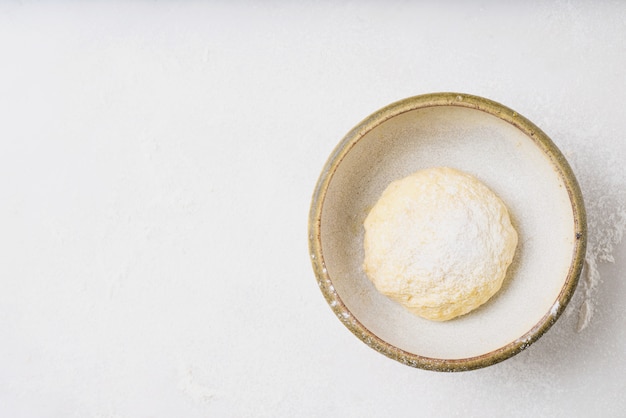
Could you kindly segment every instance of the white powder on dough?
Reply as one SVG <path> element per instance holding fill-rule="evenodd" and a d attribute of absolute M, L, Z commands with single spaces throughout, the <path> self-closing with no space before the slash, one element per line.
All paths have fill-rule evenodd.
<path fill-rule="evenodd" d="M 409 176 L 391 183 L 365 219 L 364 253 L 364 270 L 379 291 L 396 301 L 413 313 L 431 320 L 444 321 L 467 313 L 484 303 L 499 290 L 514 255 L 517 242 L 517 233 L 511 224 L 505 204 L 484 185 L 472 176 L 450 168 L 441 167 L 421 170 Z"/>

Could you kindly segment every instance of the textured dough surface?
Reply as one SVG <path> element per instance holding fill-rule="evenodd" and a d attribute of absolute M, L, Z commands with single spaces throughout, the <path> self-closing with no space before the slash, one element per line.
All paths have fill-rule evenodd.
<path fill-rule="evenodd" d="M 398 302 L 413 313 L 431 320 L 443 321 L 468 313 L 490 299 L 500 288 L 515 252 L 518 238 L 504 203 L 486 186 L 470 175 L 451 168 L 442 167 L 421 170 L 405 178 L 391 182 L 365 220 L 364 271 L 380 292 Z"/>

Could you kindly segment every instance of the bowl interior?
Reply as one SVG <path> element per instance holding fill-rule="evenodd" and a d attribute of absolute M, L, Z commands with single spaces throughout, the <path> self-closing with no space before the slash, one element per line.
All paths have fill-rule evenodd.
<path fill-rule="evenodd" d="M 562 178 L 554 163 L 534 140 L 517 127 L 491 114 L 471 108 L 450 105 L 419 108 L 395 116 L 379 124 L 360 138 L 338 164 L 328 184 L 321 211 L 320 224 L 320 247 L 327 274 L 338 295 L 353 316 L 372 333 L 388 343 L 409 353 L 436 359 L 463 359 L 484 355 L 522 338 L 547 315 L 558 310 L 558 297 L 565 283 L 571 265 L 576 243 L 575 223 L 571 200 Z M 390 182 L 423 168 L 447 166 L 464 171 L 478 178 L 496 193 L 506 204 L 519 235 L 518 248 L 502 288 L 490 301 L 467 315 L 445 322 L 432 322 L 413 315 L 378 292 L 363 272 L 363 222 L 368 212 Z"/>

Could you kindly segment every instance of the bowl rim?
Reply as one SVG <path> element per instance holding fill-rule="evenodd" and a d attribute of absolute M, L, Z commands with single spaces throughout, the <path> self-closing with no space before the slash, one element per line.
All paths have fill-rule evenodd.
<path fill-rule="evenodd" d="M 422 369 L 446 372 L 466 371 L 482 368 L 501 362 L 524 350 L 540 338 L 558 319 L 571 299 L 576 288 L 583 265 L 587 241 L 586 214 L 582 194 L 574 173 L 562 153 L 547 135 L 529 120 L 510 108 L 489 99 L 464 93 L 441 92 L 413 96 L 392 103 L 371 114 L 347 133 L 331 153 L 320 175 L 313 193 L 308 220 L 309 248 L 313 270 L 323 295 L 335 314 L 350 331 L 371 348 L 388 357 L 409 366 Z M 469 108 L 490 114 L 515 126 L 530 138 L 550 160 L 565 185 L 572 207 L 574 221 L 575 239 L 572 259 L 565 282 L 552 308 L 526 333 L 511 343 L 482 355 L 459 359 L 441 359 L 423 356 L 405 351 L 381 339 L 364 326 L 349 310 L 336 291 L 325 265 L 321 239 L 321 216 L 327 191 L 334 174 L 344 158 L 357 143 L 370 131 L 393 117 L 414 110 L 438 106 L 452 106 Z"/>

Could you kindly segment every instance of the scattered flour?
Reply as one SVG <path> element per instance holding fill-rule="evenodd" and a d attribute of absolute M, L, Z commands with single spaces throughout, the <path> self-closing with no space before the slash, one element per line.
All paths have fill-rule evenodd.
<path fill-rule="evenodd" d="M 178 387 L 179 390 L 194 401 L 201 403 L 209 403 L 219 394 L 213 389 L 198 382 L 196 377 L 195 377 L 193 368 L 189 367 L 181 367 L 178 372 L 179 376 Z"/>
<path fill-rule="evenodd" d="M 578 315 L 577 332 L 584 330 L 589 324 L 594 313 L 595 305 L 593 297 L 602 280 L 598 269 L 598 265 L 605 262 L 614 263 L 613 253 L 615 246 L 621 242 L 626 228 L 626 208 L 623 195 L 620 193 L 614 196 L 604 195 L 592 200 L 587 199 L 586 203 L 588 215 L 588 244 L 583 271 L 580 284 L 582 288 L 583 299 L 580 305 Z"/>
<path fill-rule="evenodd" d="M 553 306 L 550 311 L 550 315 L 555 316 L 557 315 L 560 305 L 559 301 L 556 301 L 556 302 Z"/>
<path fill-rule="evenodd" d="M 550 132 L 572 167 L 581 188 L 587 213 L 588 240 L 584 265 L 577 290 L 570 304 L 571 309 L 565 311 L 566 316 L 578 315 L 574 329 L 579 333 L 589 326 L 598 306 L 598 288 L 605 278 L 601 276 L 601 264 L 615 262 L 614 252 L 622 240 L 626 229 L 626 171 L 623 167 L 626 153 L 622 130 L 610 126 L 606 109 L 602 107 L 587 106 L 568 116 L 561 112 L 563 104 L 575 101 L 575 97 L 567 93 L 563 96 L 550 98 L 546 97 L 538 115 L 539 119 L 544 118 L 540 125 L 551 126 L 552 132 Z M 608 280 L 619 279 L 610 276 Z"/>

